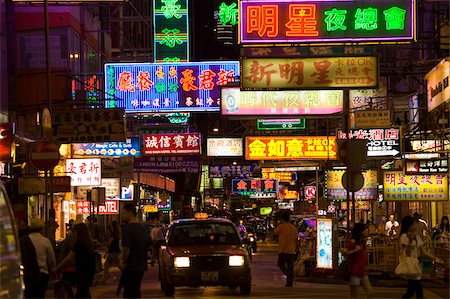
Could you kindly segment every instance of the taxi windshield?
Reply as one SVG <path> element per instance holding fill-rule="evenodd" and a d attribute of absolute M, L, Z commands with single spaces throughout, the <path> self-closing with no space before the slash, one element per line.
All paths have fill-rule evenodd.
<path fill-rule="evenodd" d="M 198 222 L 196 223 L 181 223 L 175 226 L 169 238 L 168 243 L 170 245 L 190 245 L 188 244 L 197 245 L 241 245 L 239 236 L 231 223 L 209 222 Z"/>

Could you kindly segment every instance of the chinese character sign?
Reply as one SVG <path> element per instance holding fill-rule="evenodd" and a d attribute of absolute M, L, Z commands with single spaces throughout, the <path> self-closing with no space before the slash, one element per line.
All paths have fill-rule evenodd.
<path fill-rule="evenodd" d="M 426 175 L 407 175 L 400 171 L 383 172 L 384 200 L 387 201 L 449 201 L 449 188 L 448 175 L 444 174 Z"/>
<path fill-rule="evenodd" d="M 107 200 L 104 205 L 102 205 L 98 207 L 94 207 L 93 212 L 93 214 L 97 214 L 97 208 L 98 210 L 98 214 L 101 215 L 115 215 L 119 214 L 119 204 L 117 200 Z M 79 215 L 86 215 L 90 214 L 90 201 L 78 200 L 76 202 L 76 214 Z"/>
<path fill-rule="evenodd" d="M 143 135 L 143 145 L 144 155 L 168 155 L 172 154 L 183 155 L 201 155 L 201 137 L 200 133 L 180 133 L 178 134 L 147 134 Z"/>
<path fill-rule="evenodd" d="M 207 156 L 243 156 L 243 142 L 242 138 L 207 138 Z"/>
<path fill-rule="evenodd" d="M 91 159 L 66 159 L 66 170 L 67 174 L 71 177 L 71 186 L 101 186 L 101 158 L 93 158 Z"/>
<path fill-rule="evenodd" d="M 377 58 L 372 56 L 363 56 L 359 57 L 327 57 L 305 58 L 245 58 L 241 60 L 242 67 L 241 78 L 241 88 L 249 90 L 292 89 L 302 89 L 321 88 L 325 89 L 348 88 L 373 88 L 377 86 L 378 82 L 378 67 Z"/>
<path fill-rule="evenodd" d="M 149 156 L 142 158 L 134 158 L 134 172 L 149 173 L 168 174 L 171 173 L 198 173 L 201 165 L 201 160 L 200 156 L 194 155 L 174 155 L 166 156 L 157 155 L 153 156 Z"/>
<path fill-rule="evenodd" d="M 225 87 L 221 89 L 221 96 L 222 100 L 221 111 L 222 115 L 284 115 L 329 114 L 341 112 L 343 108 L 343 90 L 304 90 L 256 91 L 242 91 L 237 87 Z"/>
<path fill-rule="evenodd" d="M 153 51 L 154 57 L 154 61 L 159 62 L 184 62 L 189 61 L 189 50 L 188 9 L 188 0 L 153 0 L 154 47 Z"/>
<path fill-rule="evenodd" d="M 232 193 L 237 194 L 263 193 L 274 193 L 278 192 L 279 186 L 277 179 L 267 179 L 243 178 L 241 179 L 232 179 Z"/>
<path fill-rule="evenodd" d="M 348 133 L 338 130 L 337 135 L 338 139 L 347 139 L 347 134 L 350 139 L 364 139 L 368 140 L 366 145 L 367 149 L 367 157 L 392 157 L 399 156 L 401 152 L 401 132 L 399 128 L 378 128 L 376 129 L 351 129 Z"/>
<path fill-rule="evenodd" d="M 333 160 L 337 159 L 336 152 L 336 136 L 275 136 L 271 137 L 261 136 L 252 136 L 245 139 L 245 154 L 246 160 Z"/>
<path fill-rule="evenodd" d="M 342 178 L 345 172 L 344 170 L 334 170 L 326 172 L 326 195 L 327 199 L 332 200 L 345 200 L 347 197 L 347 190 L 343 187 L 342 182 Z M 377 177 L 378 178 L 376 170 L 368 170 L 362 172 L 364 179 L 364 185 L 359 191 L 355 192 L 355 200 L 376 200 L 378 197 Z"/>
<path fill-rule="evenodd" d="M 251 165 L 236 165 L 208 166 L 208 178 L 225 178 L 242 177 L 246 178 L 249 177 L 253 177 L 254 172 L 258 170 L 259 166 L 255 164 Z"/>
<path fill-rule="evenodd" d="M 73 144 L 73 151 L 74 155 L 79 156 L 99 156 L 118 157 L 125 156 L 140 157 L 140 146 L 139 137 L 127 137 L 125 142 L 115 142 L 95 143 L 91 143 Z"/>
<path fill-rule="evenodd" d="M 239 22 L 240 42 L 244 44 L 291 43 L 301 43 L 372 42 L 413 41 L 415 37 L 415 0 L 405 0 L 391 1 L 387 0 L 325 1 L 286 0 L 240 0 L 240 18 Z"/>
<path fill-rule="evenodd" d="M 112 64 L 105 64 L 106 96 L 105 104 L 107 108 L 116 107 L 124 108 L 127 112 L 177 112 L 200 111 L 220 111 L 220 88 L 232 82 L 237 82 L 239 77 L 239 62 L 218 61 L 220 62 L 171 63 L 146 63 Z"/>
<path fill-rule="evenodd" d="M 432 110 L 444 103 L 450 101 L 450 88 L 449 84 L 450 68 L 450 58 L 446 58 L 448 59 L 442 61 L 431 71 L 424 77 L 427 82 L 427 101 L 428 111 Z"/>

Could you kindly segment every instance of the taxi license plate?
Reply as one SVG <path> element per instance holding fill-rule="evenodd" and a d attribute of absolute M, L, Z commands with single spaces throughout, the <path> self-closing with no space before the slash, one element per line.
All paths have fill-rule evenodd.
<path fill-rule="evenodd" d="M 210 272 L 201 272 L 201 280 L 204 281 L 218 281 L 219 277 L 219 276 L 218 272 L 214 272 L 208 271 Z"/>

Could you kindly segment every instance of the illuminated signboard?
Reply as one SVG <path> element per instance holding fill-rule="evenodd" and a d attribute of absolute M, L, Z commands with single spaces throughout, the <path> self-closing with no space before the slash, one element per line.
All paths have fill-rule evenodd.
<path fill-rule="evenodd" d="M 221 166 L 209 166 L 208 170 L 209 178 L 220 178 L 245 177 L 243 178 L 249 177 L 253 177 L 253 173 L 259 168 L 259 166 L 254 164 L 252 165 L 243 165 Z"/>
<path fill-rule="evenodd" d="M 71 177 L 71 186 L 101 186 L 101 158 L 89 158 L 87 159 L 66 159 L 66 170 L 67 174 Z"/>
<path fill-rule="evenodd" d="M 207 156 L 243 156 L 243 142 L 242 138 L 207 138 Z"/>
<path fill-rule="evenodd" d="M 408 174 L 447 174 L 449 170 L 449 160 L 446 158 L 440 158 L 442 159 L 412 160 L 405 160 L 405 173 Z"/>
<path fill-rule="evenodd" d="M 139 63 L 105 64 L 105 84 L 106 88 L 105 103 L 106 108 L 120 107 L 129 112 L 177 112 L 200 111 L 220 111 L 220 87 L 232 82 L 236 82 L 239 75 L 239 62 L 218 61 L 218 62 L 172 63 Z"/>
<path fill-rule="evenodd" d="M 332 231 L 333 233 L 332 224 L 332 219 L 317 218 L 317 237 L 316 256 L 317 268 L 322 268 L 333 269 L 333 252 Z"/>
<path fill-rule="evenodd" d="M 245 194 L 255 193 L 260 192 L 270 193 L 274 193 L 278 192 L 279 185 L 278 180 L 274 179 L 248 179 L 242 178 L 244 179 L 232 179 L 232 193 Z"/>
<path fill-rule="evenodd" d="M 177 173 L 199 173 L 201 162 L 201 157 L 198 155 L 156 155 L 154 156 L 148 156 L 141 158 L 134 158 L 134 171 L 144 173 L 156 173 L 160 174 Z"/>
<path fill-rule="evenodd" d="M 269 215 L 272 211 L 272 207 L 260 207 L 260 215 Z"/>
<path fill-rule="evenodd" d="M 11 160 L 11 146 L 13 130 L 13 127 L 11 123 L 0 123 L 0 161 L 7 161 Z"/>
<path fill-rule="evenodd" d="M 245 139 L 245 156 L 246 160 L 290 160 L 294 159 L 307 160 L 336 160 L 336 136 L 274 136 L 270 137 L 262 136 L 252 136 Z"/>
<path fill-rule="evenodd" d="M 93 143 L 73 144 L 73 151 L 74 155 L 79 156 L 99 156 L 118 157 L 125 156 L 140 157 L 140 146 L 139 137 L 127 137 L 125 142 L 113 142 L 97 143 Z"/>
<path fill-rule="evenodd" d="M 450 101 L 450 88 L 449 84 L 450 68 L 450 58 L 446 58 L 448 59 L 443 60 L 434 68 L 430 72 L 426 74 L 425 79 L 427 82 L 427 96 L 428 112 L 434 109 L 445 102 Z"/>
<path fill-rule="evenodd" d="M 306 120 L 302 118 L 300 119 L 258 119 L 256 125 L 257 130 L 296 130 L 305 129 L 306 127 Z"/>
<path fill-rule="evenodd" d="M 240 43 L 245 44 L 301 43 L 340 43 L 344 42 L 357 43 L 373 42 L 377 43 L 390 42 L 412 42 L 415 38 L 415 0 L 405 0 L 391 1 L 387 0 L 323 1 L 291 0 L 240 0 L 240 20 L 239 25 Z"/>
<path fill-rule="evenodd" d="M 222 103 L 221 110 L 222 115 L 232 116 L 235 115 L 291 115 L 314 114 L 329 114 L 341 112 L 343 108 L 343 90 L 315 90 L 301 91 L 297 90 L 269 91 L 240 91 L 240 87 L 225 87 L 221 89 Z"/>
<path fill-rule="evenodd" d="M 262 176 L 260 176 L 264 179 L 269 178 L 277 179 L 280 182 L 291 182 L 293 179 L 293 173 L 291 172 L 272 172 L 273 168 L 268 168 L 270 169 L 263 168 L 262 171 Z"/>
<path fill-rule="evenodd" d="M 99 206 L 98 209 L 98 214 L 101 215 L 114 215 L 119 214 L 119 204 L 117 200 L 107 200 L 104 205 Z M 90 201 L 78 200 L 76 202 L 76 214 L 87 215 L 91 214 L 90 209 Z M 97 214 L 97 207 L 94 207 L 93 211 L 92 212 L 93 214 Z"/>
<path fill-rule="evenodd" d="M 334 170 L 326 172 L 326 197 L 330 200 L 347 200 L 347 190 L 343 187 L 342 182 L 342 178 L 345 172 L 344 170 Z M 355 192 L 355 200 L 375 200 L 378 198 L 377 179 L 377 171 L 373 170 L 368 170 L 362 172 L 364 179 L 364 185 L 359 191 Z"/>
<path fill-rule="evenodd" d="M 449 189 L 448 176 L 443 174 L 429 175 L 406 175 L 400 171 L 392 171 L 390 172 L 385 172 L 383 175 L 384 196 L 383 197 L 385 201 L 449 201 L 448 193 Z"/>
<path fill-rule="evenodd" d="M 189 61 L 189 55 L 188 4 L 188 0 L 153 0 L 153 4 L 154 46 L 154 62 L 184 62 Z"/>
<path fill-rule="evenodd" d="M 355 210 L 370 210 L 370 201 L 355 201 Z M 346 201 L 342 201 L 340 204 L 341 211 L 342 210 L 347 210 L 347 203 Z M 353 205 L 352 201 L 350 201 L 350 202 L 350 206 L 352 209 Z"/>
<path fill-rule="evenodd" d="M 435 152 L 443 150 L 450 150 L 450 140 L 438 139 L 436 140 L 413 140 L 409 142 L 411 142 L 412 150 L 416 152 Z"/>
<path fill-rule="evenodd" d="M 367 149 L 367 157 L 393 157 L 400 156 L 401 152 L 401 133 L 400 129 L 396 128 L 387 128 L 381 129 L 353 129 L 349 130 L 349 135 L 350 139 L 364 139 L 368 140 L 366 145 Z M 338 139 L 346 139 L 347 134 L 341 130 L 338 130 L 337 137 L 338 135 Z"/>
<path fill-rule="evenodd" d="M 214 19 L 216 24 L 214 29 L 216 36 L 217 41 L 224 45 L 228 46 L 232 46 L 237 43 L 238 19 L 238 0 L 215 0 L 214 7 L 215 5 L 214 15 Z"/>
<path fill-rule="evenodd" d="M 144 155 L 169 155 L 173 154 L 184 155 L 201 155 L 201 138 L 200 133 L 182 133 L 160 134 L 143 134 L 143 147 Z"/>
<path fill-rule="evenodd" d="M 373 56 L 362 56 L 358 57 L 326 57 L 304 58 L 242 58 L 241 63 L 242 69 L 240 78 L 241 88 L 249 90 L 294 89 L 308 89 L 315 88 L 330 89 L 353 88 L 373 88 L 377 86 L 378 82 L 378 67 L 377 58 Z"/>
<path fill-rule="evenodd" d="M 105 197 L 108 198 L 116 198 L 120 197 L 120 178 L 102 178 L 101 181 L 101 187 L 105 187 Z M 87 192 L 92 189 L 92 186 L 78 186 L 76 189 L 76 199 L 86 199 L 87 197 Z"/>

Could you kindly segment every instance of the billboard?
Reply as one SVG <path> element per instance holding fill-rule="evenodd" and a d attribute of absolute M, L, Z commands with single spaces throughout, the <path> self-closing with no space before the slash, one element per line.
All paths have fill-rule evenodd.
<path fill-rule="evenodd" d="M 347 200 L 347 190 L 343 187 L 342 182 L 342 178 L 345 172 L 344 170 L 332 170 L 326 172 L 326 189 L 325 191 L 327 199 L 332 200 Z M 367 170 L 362 172 L 364 179 L 364 185 L 359 191 L 355 192 L 355 200 L 378 200 L 377 178 L 378 178 L 376 170 Z"/>
<path fill-rule="evenodd" d="M 66 171 L 71 178 L 71 186 L 101 186 L 101 158 L 87 158 L 85 159 L 66 159 Z"/>
<path fill-rule="evenodd" d="M 447 174 L 449 170 L 449 160 L 446 158 L 442 158 L 438 159 L 427 159 L 419 160 L 405 159 L 405 173 L 408 174 Z"/>
<path fill-rule="evenodd" d="M 383 193 L 385 201 L 449 201 L 449 190 L 448 175 L 443 174 L 425 175 L 407 175 L 400 171 L 390 171 L 383 174 L 384 193 Z"/>
<path fill-rule="evenodd" d="M 239 157 L 243 155 L 243 138 L 207 138 L 207 156 L 224 157 Z"/>
<path fill-rule="evenodd" d="M 378 66 L 377 57 L 371 56 L 351 57 L 326 57 L 304 58 L 243 58 L 241 61 L 241 75 L 240 80 L 242 89 L 247 90 L 300 89 L 331 89 L 354 88 L 375 88 L 378 84 Z"/>
<path fill-rule="evenodd" d="M 329 160 L 333 160 L 337 159 L 336 153 L 337 149 L 335 136 L 269 136 L 253 136 L 245 138 L 245 156 L 246 160 Z"/>
<path fill-rule="evenodd" d="M 73 144 L 73 154 L 77 156 L 94 156 L 117 157 L 121 157 L 125 156 L 134 157 L 140 157 L 140 144 L 139 137 L 127 137 L 125 142 L 113 142 L 95 143 L 91 143 Z"/>
<path fill-rule="evenodd" d="M 239 23 L 240 43 L 244 44 L 309 43 L 366 43 L 410 42 L 415 39 L 415 0 L 399 0 L 394 2 L 387 0 L 370 0 L 340 1 L 336 0 L 322 1 L 290 0 L 240 0 L 240 19 Z"/>
<path fill-rule="evenodd" d="M 450 99 L 449 74 L 450 76 L 450 58 L 448 58 L 443 60 L 432 70 L 425 75 L 425 79 L 427 82 L 427 100 L 428 112 L 434 109 L 445 102 L 449 101 Z"/>
<path fill-rule="evenodd" d="M 332 240 L 333 240 L 332 236 L 333 230 L 332 219 L 318 218 L 317 221 L 317 239 L 316 254 L 316 258 L 317 268 L 321 268 L 332 269 L 333 267 L 333 244 Z"/>
<path fill-rule="evenodd" d="M 144 63 L 119 63 L 105 64 L 105 84 L 106 88 L 105 107 L 109 108 L 118 107 L 123 108 L 128 112 L 178 112 L 201 111 L 220 111 L 220 87 L 232 82 L 237 82 L 239 75 L 239 61 L 218 61 L 216 62 Z"/>
<path fill-rule="evenodd" d="M 201 137 L 200 133 L 180 133 L 158 134 L 143 134 L 143 149 L 144 155 L 201 155 Z"/>
<path fill-rule="evenodd" d="M 241 91 L 239 87 L 225 87 L 221 89 L 221 97 L 222 101 L 221 110 L 222 115 L 230 116 L 239 115 L 248 115 L 271 116 L 288 115 L 329 114 L 342 112 L 343 106 L 343 90 L 303 90 L 261 91 Z"/>

